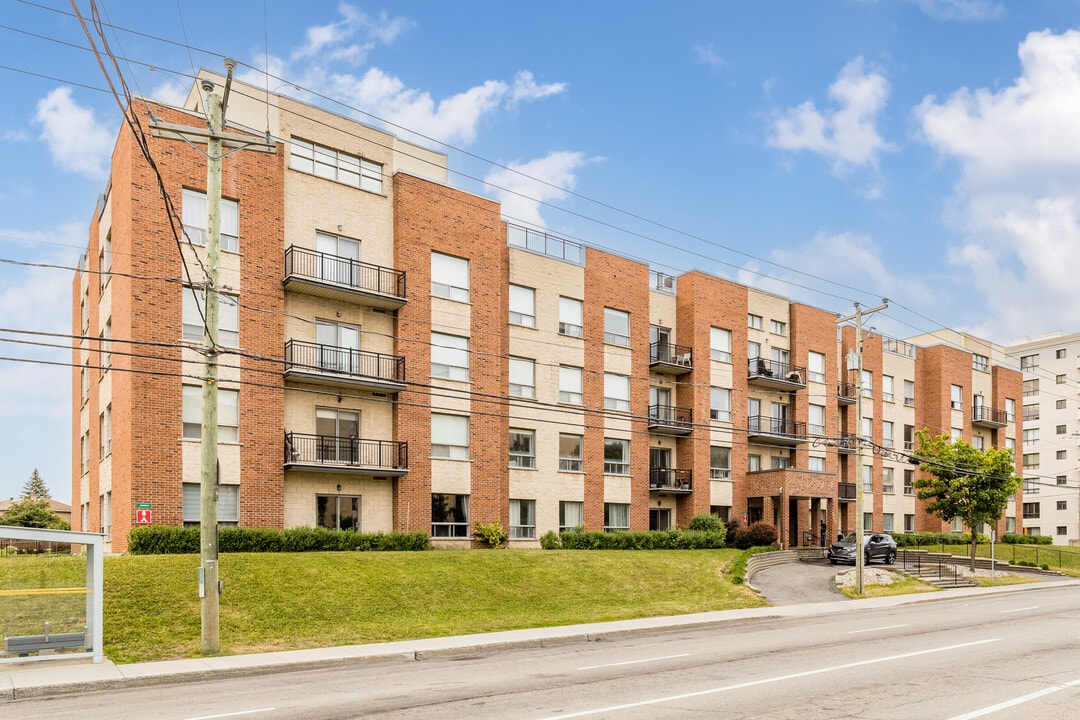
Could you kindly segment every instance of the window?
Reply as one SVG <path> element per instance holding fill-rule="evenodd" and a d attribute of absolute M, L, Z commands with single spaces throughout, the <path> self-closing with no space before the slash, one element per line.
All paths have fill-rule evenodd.
<path fill-rule="evenodd" d="M 579 435 L 560 433 L 559 438 L 559 471 L 570 472 L 582 472 L 583 467 L 582 456 L 583 436 Z"/>
<path fill-rule="evenodd" d="M 604 473 L 616 475 L 629 475 L 629 440 L 605 438 L 604 443 Z"/>
<path fill-rule="evenodd" d="M 808 410 L 808 430 L 810 434 L 825 435 L 825 407 L 820 405 L 810 404 Z"/>
<path fill-rule="evenodd" d="M 1067 500 L 1056 501 L 1056 510 L 1063 511 L 1067 510 Z"/>
<path fill-rule="evenodd" d="M 889 375 L 882 375 L 882 396 L 884 401 L 889 402 L 894 402 L 894 394 L 893 390 L 894 386 L 894 378 Z"/>
<path fill-rule="evenodd" d="M 85 367 L 80 369 L 80 393 L 81 403 L 85 404 L 89 397 L 89 375 Z"/>
<path fill-rule="evenodd" d="M 951 523 L 951 532 L 956 533 L 961 533 L 963 529 L 962 519 L 957 516 L 952 518 Z"/>
<path fill-rule="evenodd" d="M 535 500 L 511 499 L 509 509 L 510 521 L 509 539 L 535 539 Z"/>
<path fill-rule="evenodd" d="M 1038 403 L 1032 403 L 1023 405 L 1023 421 L 1027 422 L 1040 419 L 1040 407 Z"/>
<path fill-rule="evenodd" d="M 748 472 L 761 471 L 761 456 L 758 454 L 748 454 Z"/>
<path fill-rule="evenodd" d="M 1015 517 L 1006 516 L 1005 521 L 1006 532 L 1010 533 L 1015 532 Z"/>
<path fill-rule="evenodd" d="M 1067 425 L 1056 425 L 1056 435 L 1063 435 L 1067 433 Z"/>
<path fill-rule="evenodd" d="M 89 433 L 88 431 L 82 435 L 80 443 L 81 474 L 86 474 L 89 469 Z"/>
<path fill-rule="evenodd" d="M 1023 429 L 1023 445 L 1025 446 L 1036 445 L 1039 441 L 1039 428 L 1034 428 L 1032 429 Z"/>
<path fill-rule="evenodd" d="M 1006 418 L 1007 422 L 1013 422 L 1015 419 L 1015 400 L 1011 398 L 1006 398 L 1005 402 L 1005 406 Z"/>
<path fill-rule="evenodd" d="M 433 332 L 431 336 L 431 377 L 468 382 L 469 378 L 469 338 L 456 336 Z"/>
<path fill-rule="evenodd" d="M 1066 375 L 1064 374 L 1058 374 L 1055 376 L 1055 380 L 1056 384 L 1064 384 L 1066 381 Z"/>
<path fill-rule="evenodd" d="M 316 526 L 336 530 L 354 531 L 358 532 L 362 529 L 360 523 L 361 517 L 360 512 L 361 500 L 360 496 L 337 495 L 322 495 L 316 494 Z"/>
<path fill-rule="evenodd" d="M 1055 407 L 1060 410 L 1062 409 L 1066 409 L 1066 405 L 1067 401 L 1063 399 L 1060 399 L 1056 401 L 1056 403 Z"/>
<path fill-rule="evenodd" d="M 185 287 L 183 291 L 182 314 L 182 336 L 185 341 L 202 343 L 205 327 L 204 321 L 206 304 L 206 290 Z M 218 319 L 219 333 L 217 341 L 221 346 L 239 347 L 239 302 L 235 297 L 218 293 Z"/>
<path fill-rule="evenodd" d="M 99 416 L 99 420 L 100 458 L 103 458 L 111 453 L 111 404 L 106 406 L 105 410 Z"/>
<path fill-rule="evenodd" d="M 582 337 L 583 333 L 583 306 L 581 300 L 565 297 L 559 297 L 559 333 L 565 335 L 573 337 Z"/>
<path fill-rule="evenodd" d="M 714 327 L 709 328 L 711 332 L 710 341 L 711 345 L 710 354 L 711 359 L 727 363 L 731 363 L 731 331 L 725 329 Z"/>
<path fill-rule="evenodd" d="M 432 528 L 431 537 L 436 538 L 464 538 L 469 537 L 469 495 L 432 493 Z"/>
<path fill-rule="evenodd" d="M 873 478 L 872 476 L 873 466 L 864 464 L 862 467 L 862 475 L 863 493 L 873 493 Z"/>
<path fill-rule="evenodd" d="M 1057 526 L 1056 529 L 1056 534 L 1060 536 L 1068 535 L 1067 534 L 1067 527 L 1065 526 Z"/>
<path fill-rule="evenodd" d="M 910 380 L 904 380 L 904 405 L 912 408 L 915 404 L 915 382 Z"/>
<path fill-rule="evenodd" d="M 977 371 L 988 372 L 989 370 L 989 358 L 986 356 L 978 354 L 972 354 L 972 368 Z"/>
<path fill-rule="evenodd" d="M 383 180 L 382 165 L 360 157 L 293 137 L 290 142 L 290 168 L 368 191 L 379 193 L 383 193 Z"/>
<path fill-rule="evenodd" d="M 865 398 L 873 398 L 873 375 L 872 371 L 862 370 L 861 378 L 862 384 L 862 396 Z"/>
<path fill-rule="evenodd" d="M 873 512 L 864 512 L 863 517 L 863 530 L 870 531 L 873 527 Z"/>
<path fill-rule="evenodd" d="M 525 430 L 511 429 L 509 437 L 509 466 L 513 468 L 531 469 L 535 468 L 535 435 L 533 430 Z"/>
<path fill-rule="evenodd" d="M 358 240 L 316 231 L 316 272 L 319 279 L 352 287 L 361 287 L 360 244 Z M 368 287 L 373 283 L 366 278 L 363 286 Z M 379 287 L 382 283 L 375 279 L 375 287 Z"/>
<path fill-rule="evenodd" d="M 582 368 L 569 366 L 559 366 L 559 402 L 578 405 L 583 404 L 582 373 Z"/>
<path fill-rule="evenodd" d="M 914 514 L 904 514 L 904 533 L 913 533 L 915 530 L 915 518 Z"/>
<path fill-rule="evenodd" d="M 1056 460 L 1063 460 L 1067 459 L 1067 450 L 1057 450 L 1056 453 Z"/>
<path fill-rule="evenodd" d="M 872 426 L 873 418 L 862 417 L 861 433 L 861 437 L 867 440 L 872 440 Z"/>
<path fill-rule="evenodd" d="M 509 324 L 533 328 L 536 326 L 535 317 L 535 289 L 511 284 L 509 288 Z"/>
<path fill-rule="evenodd" d="M 1025 519 L 1038 518 L 1040 517 L 1040 504 L 1036 502 L 1027 503 L 1026 501 L 1023 505 L 1023 516 Z"/>
<path fill-rule="evenodd" d="M 101 373 L 104 374 L 111 366 L 112 334 L 111 317 L 106 322 L 104 328 L 100 334 L 100 339 L 99 343 L 100 351 L 100 363 Z"/>
<path fill-rule="evenodd" d="M 972 446 L 976 449 L 981 451 L 985 449 L 985 443 L 984 438 L 980 435 L 975 435 L 972 439 Z"/>
<path fill-rule="evenodd" d="M 535 398 L 535 364 L 532 359 L 512 357 L 509 360 L 509 392 L 510 396 L 530 399 Z"/>
<path fill-rule="evenodd" d="M 729 422 L 731 421 L 731 389 L 712 387 L 710 397 L 710 419 L 715 420 Z"/>
<path fill-rule="evenodd" d="M 954 410 L 963 410 L 963 387 L 954 384 L 950 386 L 951 394 L 951 408 Z"/>
<path fill-rule="evenodd" d="M 88 290 L 84 293 L 80 303 L 80 327 L 83 334 L 86 334 L 89 324 L 89 307 Z"/>
<path fill-rule="evenodd" d="M 904 469 L 903 488 L 903 494 L 906 496 L 915 496 L 914 481 L 914 477 L 915 471 L 910 469 Z"/>
<path fill-rule="evenodd" d="M 237 526 L 239 522 L 239 485 L 218 484 L 217 489 L 217 517 L 219 526 Z M 195 527 L 201 525 L 201 483 L 182 483 L 182 522 L 185 527 Z"/>
<path fill-rule="evenodd" d="M 1036 395 L 1039 393 L 1039 378 L 1034 378 L 1036 379 L 1023 380 L 1022 387 L 1022 393 L 1024 397 L 1028 397 Z"/>
<path fill-rule="evenodd" d="M 470 302 L 470 295 L 469 260 L 436 252 L 432 252 L 431 259 L 431 294 L 440 297 L 455 301 L 464 302 Z"/>
<path fill-rule="evenodd" d="M 888 494 L 894 494 L 894 468 L 890 467 L 883 467 L 882 472 L 882 492 Z"/>
<path fill-rule="evenodd" d="M 629 504 L 619 503 L 604 503 L 604 528 L 605 532 L 612 532 L 616 531 L 629 530 L 630 526 L 629 521 Z"/>
<path fill-rule="evenodd" d="M 1015 439 L 1011 437 L 1005 437 L 1005 448 L 1010 450 L 1014 450 L 1015 446 Z"/>
<path fill-rule="evenodd" d="M 630 384 L 628 376 L 609 373 L 604 373 L 604 409 L 623 411 L 630 411 Z"/>
<path fill-rule="evenodd" d="M 785 456 L 771 456 L 770 461 L 770 465 L 771 469 L 785 469 L 790 467 L 790 458 Z"/>
<path fill-rule="evenodd" d="M 583 503 L 579 501 L 560 501 L 559 506 L 559 516 L 560 532 L 571 531 L 583 526 Z"/>
<path fill-rule="evenodd" d="M 238 390 L 217 389 L 218 411 L 218 442 L 239 442 Z M 202 414 L 202 386 L 184 385 L 182 399 L 182 438 L 197 440 L 201 439 Z"/>
<path fill-rule="evenodd" d="M 1038 526 L 1030 526 L 1026 528 L 1027 534 L 1034 537 L 1037 537 L 1041 535 L 1041 528 Z"/>
<path fill-rule="evenodd" d="M 1039 469 L 1040 465 L 1040 457 L 1039 453 L 1024 453 L 1022 457 L 1022 467 L 1027 470 Z"/>
<path fill-rule="evenodd" d="M 730 463 L 731 457 L 730 448 L 722 446 L 710 446 L 710 479 L 715 480 L 723 480 L 730 479 L 731 473 L 731 468 Z"/>
<path fill-rule="evenodd" d="M 1037 354 L 1021 356 L 1020 361 L 1020 366 L 1021 370 L 1030 370 L 1039 367 L 1039 355 Z"/>
<path fill-rule="evenodd" d="M 882 531 L 888 533 L 893 532 L 894 528 L 894 515 L 891 513 L 884 513 L 882 517 Z"/>
<path fill-rule="evenodd" d="M 786 335 L 786 323 L 780 321 L 774 320 L 770 320 L 770 332 L 774 334 L 781 335 Z"/>
<path fill-rule="evenodd" d="M 763 328 L 763 320 L 762 316 L 753 314 L 748 314 L 748 327 L 759 330 Z"/>
<path fill-rule="evenodd" d="M 432 413 L 431 420 L 431 454 L 432 458 L 455 459 L 469 459 L 469 420 L 467 416 Z"/>
<path fill-rule="evenodd" d="M 890 448 L 894 447 L 894 441 L 893 437 L 894 423 L 891 421 L 883 421 L 882 426 L 882 445 L 887 448 Z"/>
<path fill-rule="evenodd" d="M 184 189 L 182 193 L 182 225 L 187 239 L 194 245 L 205 246 L 206 242 L 208 211 L 205 193 Z M 222 251 L 238 252 L 238 205 L 236 201 L 222 198 L 220 210 L 220 246 Z"/>
<path fill-rule="evenodd" d="M 109 274 L 111 270 L 111 230 L 106 236 L 102 243 L 99 253 L 99 288 L 104 289 L 109 280 Z"/>
<path fill-rule="evenodd" d="M 360 374 L 360 327 L 321 320 L 315 322 L 316 352 L 314 359 L 318 368 L 335 372 Z"/>
<path fill-rule="evenodd" d="M 963 428 L 952 427 L 951 430 L 951 438 L 953 442 L 963 439 Z"/>
<path fill-rule="evenodd" d="M 1056 478 L 1056 485 L 1067 485 L 1067 477 L 1064 475 L 1057 475 Z"/>
<path fill-rule="evenodd" d="M 825 354 L 810 350 L 808 357 L 808 375 L 810 381 L 824 383 L 825 381 Z"/>
<path fill-rule="evenodd" d="M 903 442 L 904 446 L 904 450 L 914 450 L 914 426 L 905 424 L 903 430 L 904 434 Z"/>
<path fill-rule="evenodd" d="M 1066 349 L 1057 349 L 1055 355 L 1056 359 L 1065 359 L 1066 357 Z"/>
<path fill-rule="evenodd" d="M 604 318 L 605 322 L 604 331 L 604 342 L 610 344 L 629 347 L 630 343 L 630 324 L 629 313 L 616 309 L 604 307 Z"/>

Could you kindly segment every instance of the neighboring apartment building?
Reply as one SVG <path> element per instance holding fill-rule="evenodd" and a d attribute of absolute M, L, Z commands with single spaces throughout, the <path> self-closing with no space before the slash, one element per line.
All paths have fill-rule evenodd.
<path fill-rule="evenodd" d="M 854 529 L 855 491 L 865 487 L 867 527 L 896 531 L 948 528 L 926 514 L 911 492 L 912 467 L 886 450 L 904 450 L 917 427 L 1005 445 L 1019 432 L 1010 409 L 1020 394 L 1020 374 L 931 337 L 921 347 L 873 336 L 864 341 L 864 423 L 856 429 L 852 376 L 846 368 L 854 333 L 846 327 L 839 342 L 834 314 L 696 271 L 673 278 L 628 259 L 503 221 L 497 202 L 447 186 L 446 158 L 341 116 L 271 94 L 234 82 L 227 114 L 233 130 L 276 139 L 277 154 L 237 151 L 223 163 L 223 234 L 219 401 L 219 521 L 251 527 L 323 526 L 341 529 L 427 531 L 442 545 L 467 545 L 475 522 L 501 522 L 514 542 L 533 546 L 545 531 L 580 527 L 611 530 L 683 527 L 699 512 L 777 524 L 785 545 L 814 544 L 823 520 L 829 535 Z M 81 462 L 73 470 L 74 527 L 108 533 L 112 551 L 125 550 L 127 533 L 138 521 L 179 525 L 199 521 L 202 240 L 205 223 L 205 158 L 176 140 L 147 138 L 158 170 L 194 245 L 176 242 L 154 174 L 125 126 L 114 151 L 111 180 L 91 224 L 88 251 L 74 284 L 75 355 L 73 442 Z M 202 98 L 194 90 L 183 110 L 154 106 L 154 113 L 172 124 L 202 125 Z M 886 449 L 857 462 L 845 438 L 858 433 Z"/>
<path fill-rule="evenodd" d="M 1023 416 L 1022 457 L 1024 482 L 1023 524 L 1027 534 L 1052 536 L 1055 544 L 1080 544 L 1080 432 L 1080 404 L 1077 393 L 1079 376 L 1077 371 L 1080 354 L 1080 334 L 1065 334 L 1060 332 L 1032 338 L 1018 338 L 1006 350 L 1011 361 L 1023 374 L 1022 412 Z"/>

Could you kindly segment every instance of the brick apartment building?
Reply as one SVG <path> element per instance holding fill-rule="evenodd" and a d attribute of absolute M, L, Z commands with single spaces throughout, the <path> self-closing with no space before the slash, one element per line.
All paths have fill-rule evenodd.
<path fill-rule="evenodd" d="M 608 530 L 683 527 L 698 512 L 777 524 L 787 545 L 807 544 L 825 520 L 829 535 L 855 529 L 854 494 L 863 488 L 867 527 L 893 532 L 949 528 L 926 514 L 911 489 L 915 469 L 901 457 L 919 427 L 989 446 L 1013 446 L 1020 427 L 1014 414 L 1022 379 L 985 343 L 969 336 L 898 341 L 872 334 L 864 340 L 864 427 L 856 427 L 851 327 L 838 331 L 834 314 L 697 271 L 672 278 L 637 262 L 502 220 L 497 202 L 448 186 L 446 157 L 331 112 L 234 82 L 227 112 L 231 130 L 276 140 L 276 154 L 238 151 L 223 162 L 219 432 L 219 519 L 223 525 L 427 531 L 443 546 L 468 546 L 474 523 L 500 521 L 516 545 L 533 546 L 545 531 L 579 527 Z M 113 552 L 123 551 L 140 509 L 156 524 L 193 524 L 199 522 L 201 357 L 206 158 L 183 142 L 147 137 L 157 173 L 193 243 L 177 242 L 154 169 L 141 157 L 133 131 L 124 126 L 114 151 L 111 178 L 91 221 L 88 249 L 73 284 L 74 398 L 73 528 L 106 532 Z M 166 122 L 204 126 L 203 97 L 194 89 L 183 108 L 151 107 Z M 851 436 L 870 436 L 877 448 L 858 468 Z M 1015 530 L 1016 506 L 1011 504 L 998 530 Z"/>

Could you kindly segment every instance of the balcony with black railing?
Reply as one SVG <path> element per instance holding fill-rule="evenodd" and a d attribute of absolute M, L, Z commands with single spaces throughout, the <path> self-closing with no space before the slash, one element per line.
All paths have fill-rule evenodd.
<path fill-rule="evenodd" d="M 380 475 L 404 475 L 408 470 L 407 442 L 362 439 L 357 437 L 307 434 L 289 432 L 285 434 L 284 450 L 285 454 L 284 465 L 286 469 L 343 472 L 357 472 Z"/>
<path fill-rule="evenodd" d="M 668 342 L 658 341 L 650 344 L 650 371 L 658 373 L 677 376 L 691 372 L 693 368 L 691 348 Z"/>
<path fill-rule="evenodd" d="M 390 309 L 396 309 L 406 303 L 406 272 L 296 246 L 289 246 L 285 252 L 285 271 L 284 284 L 287 290 L 332 299 Z"/>
<path fill-rule="evenodd" d="M 857 388 L 855 384 L 841 381 L 837 385 L 837 395 L 839 403 L 848 405 L 853 404 L 857 401 Z"/>
<path fill-rule="evenodd" d="M 284 377 L 289 379 L 324 385 L 350 385 L 383 392 L 397 392 L 405 389 L 405 357 L 294 340 L 288 340 L 285 347 Z"/>
<path fill-rule="evenodd" d="M 790 446 L 807 442 L 806 423 L 801 421 L 795 421 L 784 418 L 758 415 L 748 417 L 748 439 L 757 444 L 779 445 Z"/>
<path fill-rule="evenodd" d="M 650 471 L 650 491 L 656 493 L 685 494 L 692 492 L 692 470 L 671 468 L 653 467 Z"/>
<path fill-rule="evenodd" d="M 841 501 L 854 501 L 856 498 L 856 487 L 855 483 L 839 482 L 838 485 L 838 499 Z"/>
<path fill-rule="evenodd" d="M 754 386 L 772 389 L 785 390 L 804 388 L 806 384 L 806 368 L 779 361 L 757 357 L 748 359 L 748 382 Z"/>
<path fill-rule="evenodd" d="M 652 432 L 660 434 L 681 435 L 689 434 L 692 430 L 692 413 L 690 409 L 666 405 L 653 405 L 649 407 L 648 420 L 648 429 Z"/>
<path fill-rule="evenodd" d="M 974 405 L 972 411 L 972 425 L 990 428 L 999 428 L 1007 426 L 1008 422 L 1008 416 L 1006 410 L 994 410 L 989 407 L 981 405 Z"/>

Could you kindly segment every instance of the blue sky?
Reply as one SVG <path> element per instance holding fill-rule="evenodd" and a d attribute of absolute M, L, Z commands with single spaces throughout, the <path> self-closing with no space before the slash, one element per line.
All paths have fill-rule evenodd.
<path fill-rule="evenodd" d="M 185 93 L 194 67 L 222 70 L 221 54 L 239 59 L 241 76 L 263 86 L 268 59 L 272 89 L 334 97 L 371 124 L 385 123 L 448 153 L 453 185 L 501 199 L 506 216 L 649 262 L 664 272 L 708 271 L 840 313 L 890 297 L 891 309 L 873 319 L 881 331 L 900 338 L 951 326 L 1006 343 L 1018 336 L 1080 329 L 1080 296 L 1074 279 L 1080 256 L 1080 0 L 852 0 L 654 3 L 619 1 L 520 3 L 494 2 L 210 2 L 202 0 L 153 4 L 105 0 L 98 5 L 131 91 L 173 101 Z M 6 91 L 0 110 L 0 424 L 6 460 L 0 467 L 0 497 L 15 496 L 36 466 L 59 500 L 71 498 L 70 354 L 64 338 L 9 331 L 70 334 L 71 271 L 18 264 L 74 266 L 83 250 L 92 209 L 107 180 L 107 162 L 121 117 L 82 31 L 67 2 L 0 0 L 0 78 Z"/>

